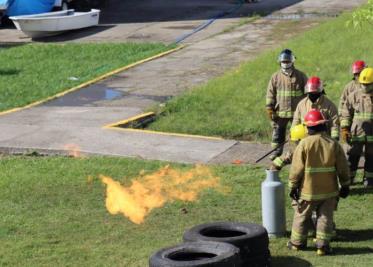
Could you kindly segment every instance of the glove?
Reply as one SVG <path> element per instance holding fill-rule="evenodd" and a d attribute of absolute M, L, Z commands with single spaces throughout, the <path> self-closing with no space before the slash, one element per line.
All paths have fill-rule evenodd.
<path fill-rule="evenodd" d="M 277 115 L 273 109 L 272 108 L 268 108 L 266 109 L 268 117 L 268 118 L 273 121 L 276 120 L 277 116 Z"/>
<path fill-rule="evenodd" d="M 276 171 L 282 170 L 280 169 L 282 168 L 272 163 L 269 168 L 269 170 Z"/>
<path fill-rule="evenodd" d="M 267 113 L 269 119 L 272 120 L 274 111 L 273 110 L 272 108 L 268 108 L 266 109 Z"/>
<path fill-rule="evenodd" d="M 299 189 L 297 188 L 292 188 L 289 194 L 290 198 L 291 198 L 296 201 L 298 201 L 300 197 L 299 194 Z"/>
<path fill-rule="evenodd" d="M 339 191 L 339 196 L 342 198 L 346 198 L 349 194 L 350 191 L 349 186 L 342 186 Z"/>
<path fill-rule="evenodd" d="M 347 143 L 349 143 L 351 139 L 351 133 L 349 129 L 347 128 L 342 128 L 341 130 L 342 140 Z"/>

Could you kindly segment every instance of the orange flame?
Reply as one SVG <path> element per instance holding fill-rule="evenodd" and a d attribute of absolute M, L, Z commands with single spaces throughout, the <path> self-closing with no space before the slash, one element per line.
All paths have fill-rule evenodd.
<path fill-rule="evenodd" d="M 68 150 L 68 155 L 72 157 L 81 157 L 81 150 L 79 146 L 75 144 L 68 144 L 64 145 L 64 150 Z"/>
<path fill-rule="evenodd" d="M 204 166 L 197 166 L 193 169 L 186 171 L 171 169 L 168 165 L 155 172 L 144 176 L 141 172 L 140 176 L 132 180 L 131 185 L 127 187 L 123 186 L 118 182 L 109 177 L 101 175 L 100 177 L 103 183 L 107 185 L 106 208 L 112 215 L 120 213 L 129 218 L 133 222 L 137 224 L 143 223 L 146 216 L 150 213 L 152 209 L 161 207 L 167 202 L 176 200 L 189 201 L 193 201 L 197 200 L 199 193 L 208 188 L 214 188 L 223 193 L 227 192 L 227 188 L 220 186 L 220 177 L 214 177 L 208 167 Z"/>
<path fill-rule="evenodd" d="M 233 160 L 232 163 L 233 164 L 239 165 L 244 163 L 245 162 L 239 159 L 235 159 L 237 160 Z"/>

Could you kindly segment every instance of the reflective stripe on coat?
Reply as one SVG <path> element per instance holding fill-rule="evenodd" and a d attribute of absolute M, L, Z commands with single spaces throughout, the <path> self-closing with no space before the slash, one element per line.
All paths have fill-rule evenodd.
<path fill-rule="evenodd" d="M 352 137 L 350 141 L 357 142 L 373 142 L 373 93 L 364 93 L 360 88 L 351 93 L 341 107 L 339 111 L 341 118 L 341 127 L 346 127 L 350 129 Z"/>
<path fill-rule="evenodd" d="M 297 105 L 301 99 L 302 100 L 305 97 L 304 90 L 307 80 L 307 76 L 302 72 L 296 69 L 295 68 L 290 76 L 285 74 L 280 70 L 272 75 L 267 88 L 266 106 L 271 108 L 278 113 L 279 118 L 292 118 Z"/>
<path fill-rule="evenodd" d="M 338 184 L 345 186 L 350 184 L 349 172 L 347 160 L 343 149 L 339 143 L 324 133 L 321 133 L 309 136 L 302 140 L 295 149 L 289 175 L 289 188 L 299 188 L 301 192 L 301 199 L 309 201 L 326 199 L 332 197 L 338 196 L 339 192 L 339 188 Z"/>
<path fill-rule="evenodd" d="M 314 104 L 308 97 L 300 101 L 294 113 L 293 121 L 291 126 L 295 126 L 304 122 L 304 117 L 311 109 L 315 108 L 321 111 L 321 112 L 328 121 L 327 125 L 328 127 L 328 132 L 331 137 L 338 139 L 339 137 L 339 128 L 340 124 L 339 120 L 338 111 L 336 105 L 324 95 L 321 95 Z"/>

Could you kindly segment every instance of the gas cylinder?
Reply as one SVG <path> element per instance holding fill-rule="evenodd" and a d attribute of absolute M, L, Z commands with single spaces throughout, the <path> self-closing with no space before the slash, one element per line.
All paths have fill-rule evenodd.
<path fill-rule="evenodd" d="M 283 183 L 279 180 L 279 171 L 266 170 L 266 179 L 262 182 L 261 186 L 262 204 L 262 215 L 263 225 L 266 229 L 268 233 L 269 237 L 280 237 L 285 235 L 286 229 L 285 204 L 285 192 Z"/>

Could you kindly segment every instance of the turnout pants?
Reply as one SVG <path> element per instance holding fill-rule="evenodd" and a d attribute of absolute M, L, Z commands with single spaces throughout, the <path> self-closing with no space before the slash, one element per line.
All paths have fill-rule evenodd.
<path fill-rule="evenodd" d="M 298 200 L 298 204 L 296 201 L 293 201 L 292 205 L 294 209 L 294 215 L 291 236 L 291 242 L 295 245 L 299 246 L 303 245 L 307 245 L 307 238 L 309 223 L 313 211 L 316 211 L 317 216 L 316 223 L 316 244 L 317 248 L 328 246 L 333 235 L 333 216 L 336 205 L 337 199 L 338 198 L 334 197 L 323 200 L 313 201 Z"/>
<path fill-rule="evenodd" d="M 272 127 L 273 131 L 272 136 L 272 148 L 277 148 L 274 152 L 274 157 L 277 157 L 281 155 L 283 151 L 283 146 L 279 146 L 285 141 L 287 127 L 288 123 L 292 121 L 292 118 L 276 118 L 276 119 L 272 121 Z"/>
<path fill-rule="evenodd" d="M 364 170 L 364 179 L 366 179 L 370 185 L 373 185 L 373 142 L 352 142 L 350 146 L 347 151 L 349 165 L 350 169 L 351 181 L 353 182 L 354 179 L 357 171 L 360 158 L 363 152 L 363 148 L 365 147 L 365 151 L 364 155 L 365 159 Z"/>

